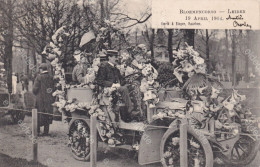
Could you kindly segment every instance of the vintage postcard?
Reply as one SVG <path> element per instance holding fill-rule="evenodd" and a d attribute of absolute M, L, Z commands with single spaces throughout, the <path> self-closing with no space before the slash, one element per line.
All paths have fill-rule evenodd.
<path fill-rule="evenodd" d="M 0 0 L 0 167 L 128 167 L 259 167 L 260 157 L 260 45 L 260 0 L 92 0 Z"/>

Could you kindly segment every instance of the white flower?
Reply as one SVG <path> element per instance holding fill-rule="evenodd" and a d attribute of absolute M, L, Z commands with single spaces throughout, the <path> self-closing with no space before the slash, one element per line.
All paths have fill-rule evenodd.
<path fill-rule="evenodd" d="M 193 59 L 195 63 L 199 65 L 199 64 L 203 64 L 204 63 L 204 59 L 198 56 L 193 56 Z"/>
<path fill-rule="evenodd" d="M 200 160 L 197 158 L 195 158 L 194 161 L 194 167 L 200 167 Z"/>
<path fill-rule="evenodd" d="M 167 114 L 165 113 L 161 112 L 157 114 L 158 118 L 163 119 L 161 118 L 167 117 Z"/>
<path fill-rule="evenodd" d="M 132 68 L 128 66 L 125 71 L 125 75 L 127 76 L 132 74 L 135 73 L 135 70 Z"/>
<path fill-rule="evenodd" d="M 115 143 L 116 142 L 112 139 L 109 139 L 108 142 L 109 145 L 114 145 Z"/>
<path fill-rule="evenodd" d="M 100 63 L 100 58 L 95 58 L 93 61 L 92 67 L 93 66 L 99 66 L 101 62 Z"/>
<path fill-rule="evenodd" d="M 173 138 L 172 139 L 172 143 L 175 147 L 178 143 L 179 145 L 180 139 L 179 137 L 175 137 Z"/>
<path fill-rule="evenodd" d="M 206 71 L 206 64 L 198 64 L 200 65 L 195 65 L 195 69 L 194 69 L 196 73 L 204 73 L 205 75 Z"/>
<path fill-rule="evenodd" d="M 149 86 L 149 85 L 146 79 L 143 79 L 141 82 L 140 91 L 142 92 L 146 92 L 148 90 Z"/>
<path fill-rule="evenodd" d="M 189 63 L 188 63 L 184 64 L 184 66 L 183 71 L 188 73 L 194 70 L 194 66 L 193 66 Z"/>
<path fill-rule="evenodd" d="M 190 145 L 198 149 L 199 147 L 200 149 L 200 145 L 194 141 L 192 140 L 190 140 Z"/>
<path fill-rule="evenodd" d="M 52 66 L 56 66 L 56 65 L 58 62 L 58 58 L 55 58 L 51 63 Z"/>
<path fill-rule="evenodd" d="M 144 67 L 145 66 L 141 63 L 138 63 L 137 60 L 134 59 L 132 62 L 133 65 L 139 69 L 143 69 Z"/>
<path fill-rule="evenodd" d="M 98 66 L 93 66 L 94 71 L 97 72 L 98 72 L 99 68 Z"/>
<path fill-rule="evenodd" d="M 164 154 L 164 158 L 168 158 L 173 155 L 172 154 L 170 151 L 166 151 Z"/>
<path fill-rule="evenodd" d="M 95 89 L 95 85 L 93 84 L 91 84 L 89 85 L 91 89 Z"/>
<path fill-rule="evenodd" d="M 121 54 L 121 61 L 123 62 L 129 59 L 130 58 L 132 57 L 127 53 L 126 54 L 125 52 Z"/>
<path fill-rule="evenodd" d="M 155 108 L 156 107 L 155 104 L 149 104 L 149 108 Z"/>

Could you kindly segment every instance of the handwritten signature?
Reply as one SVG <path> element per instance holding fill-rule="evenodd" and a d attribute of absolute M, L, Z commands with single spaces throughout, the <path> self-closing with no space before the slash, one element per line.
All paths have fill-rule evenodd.
<path fill-rule="evenodd" d="M 234 27 L 249 27 L 251 30 L 252 26 L 246 23 L 247 22 L 241 23 L 236 22 L 238 21 L 234 21 L 233 24 Z"/>
<path fill-rule="evenodd" d="M 225 19 L 228 20 L 243 20 L 243 16 L 242 15 L 238 15 L 234 17 L 230 17 L 232 16 L 230 15 Z"/>

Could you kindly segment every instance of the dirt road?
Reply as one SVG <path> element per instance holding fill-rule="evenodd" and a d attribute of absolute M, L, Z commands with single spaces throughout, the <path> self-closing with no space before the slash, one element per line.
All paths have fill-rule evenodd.
<path fill-rule="evenodd" d="M 47 166 L 52 167 L 60 167 L 64 166 L 69 167 L 85 167 L 89 166 L 89 162 L 83 162 L 75 160 L 70 154 L 69 150 L 67 146 L 67 138 L 66 134 L 67 128 L 67 124 L 58 121 L 54 121 L 51 127 L 50 132 L 50 136 L 38 138 L 38 156 L 39 162 Z M 31 131 L 31 117 L 26 117 L 23 126 L 13 125 L 8 117 L 2 118 L 0 120 L 0 153 L 2 153 L 10 156 L 13 158 L 20 158 L 25 159 L 28 161 L 32 161 L 32 145 L 31 138 L 25 132 L 24 127 L 27 126 Z M 109 148 L 105 147 L 106 146 L 99 142 L 98 161 L 98 166 L 101 167 L 135 167 L 139 166 L 137 162 L 134 158 L 135 154 L 132 152 L 126 150 L 113 148 Z M 146 165 L 145 167 L 155 167 L 160 166 L 160 164 Z"/>

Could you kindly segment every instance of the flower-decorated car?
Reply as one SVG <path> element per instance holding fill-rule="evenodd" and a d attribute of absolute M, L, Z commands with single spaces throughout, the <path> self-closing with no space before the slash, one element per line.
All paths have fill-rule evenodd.
<path fill-rule="evenodd" d="M 214 159 L 220 163 L 236 166 L 249 164 L 255 157 L 259 148 L 258 122 L 251 112 L 241 104 L 245 100 L 245 96 L 241 95 L 235 90 L 228 96 L 222 96 L 223 86 L 213 77 L 206 73 L 206 67 L 204 59 L 190 46 L 187 45 L 185 49 L 174 51 L 174 62 L 170 65 L 173 67 L 172 78 L 160 79 L 160 73 L 149 63 L 142 45 L 135 51 L 122 54 L 121 64 L 117 67 L 125 78 L 129 86 L 130 93 L 136 109 L 141 112 L 140 119 L 133 118 L 133 122 L 127 122 L 122 119 L 122 112 L 125 108 L 124 104 L 120 99 L 120 94 L 117 90 L 117 84 L 107 88 L 101 88 L 95 84 L 95 78 L 100 65 L 100 57 L 96 55 L 91 68 L 89 68 L 83 83 L 79 85 L 72 85 L 66 84 L 64 70 L 61 69 L 62 65 L 57 57 L 51 63 L 57 72 L 55 73 L 54 78 L 57 79 L 57 89 L 53 95 L 57 98 L 53 106 L 68 117 L 69 128 L 68 132 L 69 140 L 69 146 L 74 157 L 79 160 L 89 160 L 90 156 L 90 146 L 91 142 L 90 133 L 90 119 L 91 115 L 97 116 L 98 121 L 97 128 L 99 141 L 103 142 L 112 147 L 124 145 L 138 153 L 138 161 L 141 165 L 158 162 L 162 162 L 163 166 L 171 167 L 180 166 L 180 152 L 181 138 L 180 126 L 183 122 L 187 122 L 187 144 L 188 166 L 203 167 L 208 167 L 213 166 Z M 54 44 L 53 48 L 58 47 L 59 40 Z M 158 83 L 163 80 L 166 83 Z M 59 56 L 59 53 L 53 55 Z M 171 85 L 170 89 L 167 85 Z"/>

